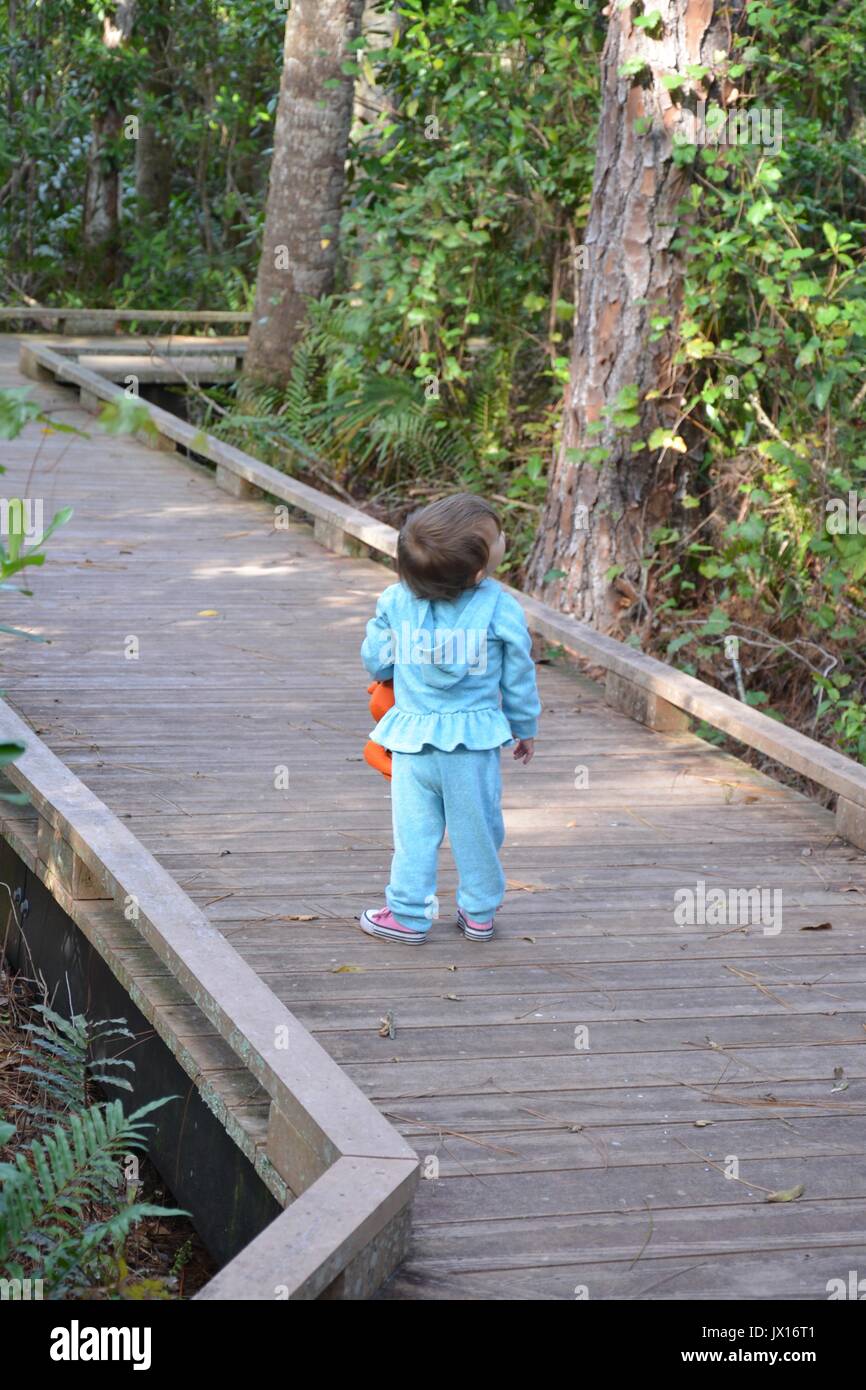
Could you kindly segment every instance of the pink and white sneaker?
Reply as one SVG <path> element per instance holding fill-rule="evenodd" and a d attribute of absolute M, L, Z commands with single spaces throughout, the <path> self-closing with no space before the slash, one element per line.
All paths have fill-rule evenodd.
<path fill-rule="evenodd" d="M 365 910 L 359 920 L 360 928 L 368 935 L 383 939 L 399 941 L 408 944 L 423 944 L 428 933 L 409 928 L 399 923 L 387 907 L 376 910 Z"/>
<path fill-rule="evenodd" d="M 484 941 L 492 939 L 494 935 L 494 918 L 484 922 L 478 922 L 467 915 L 462 909 L 458 907 L 457 920 L 457 926 L 467 940 Z"/>

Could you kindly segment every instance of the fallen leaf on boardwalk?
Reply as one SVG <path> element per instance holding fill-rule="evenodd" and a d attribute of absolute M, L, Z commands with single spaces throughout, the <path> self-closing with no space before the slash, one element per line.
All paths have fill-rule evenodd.
<path fill-rule="evenodd" d="M 356 965 L 346 964 L 332 967 L 331 973 L 364 973 L 364 968 Z"/>
<path fill-rule="evenodd" d="M 713 1122 L 706 1120 L 699 1120 L 694 1123 L 694 1127 L 698 1127 L 702 1128 L 711 1126 Z"/>
<path fill-rule="evenodd" d="M 844 1069 L 841 1065 L 834 1068 L 834 1080 L 835 1084 L 831 1087 L 831 1094 L 847 1090 L 849 1082 L 844 1079 Z"/>
<path fill-rule="evenodd" d="M 461 1002 L 461 997 L 453 993 L 449 993 L 442 997 L 445 999 L 450 1001 Z"/>
<path fill-rule="evenodd" d="M 218 610 L 200 610 L 196 616 L 205 616 L 207 617 L 218 616 L 219 614 Z"/>
<path fill-rule="evenodd" d="M 455 972 L 458 970 L 458 966 L 455 964 L 451 964 L 445 968 L 450 972 Z"/>
<path fill-rule="evenodd" d="M 311 914 L 291 914 L 277 917 L 276 920 L 290 921 L 307 922 L 317 920 L 315 916 Z"/>
<path fill-rule="evenodd" d="M 810 924 L 800 928 L 801 931 L 815 931 L 832 930 L 832 923 L 828 922 L 823 922 L 818 924 Z"/>
<path fill-rule="evenodd" d="M 796 1200 L 803 1195 L 805 1188 L 804 1184 L 801 1183 L 791 1189 L 772 1192 L 767 1195 L 766 1200 L 769 1203 L 782 1202 L 791 1202 Z"/>
<path fill-rule="evenodd" d="M 530 943 L 535 944 L 536 938 L 530 935 L 525 935 L 522 939 Z"/>
<path fill-rule="evenodd" d="M 380 1018 L 379 1037 L 394 1039 L 396 1031 L 393 1012 L 388 1011 L 384 1017 Z"/>

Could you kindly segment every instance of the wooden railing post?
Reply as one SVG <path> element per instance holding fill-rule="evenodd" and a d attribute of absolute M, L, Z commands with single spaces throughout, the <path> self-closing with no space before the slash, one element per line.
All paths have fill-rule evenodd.
<path fill-rule="evenodd" d="M 235 498 L 246 499 L 261 498 L 263 494 L 259 488 L 222 464 L 217 463 L 215 479 L 218 486 Z"/>
<path fill-rule="evenodd" d="M 839 794 L 835 813 L 837 834 L 857 847 L 866 850 L 866 805 L 856 803 Z"/>
<path fill-rule="evenodd" d="M 54 883 L 77 900 L 111 900 L 112 894 L 104 883 L 99 880 L 78 856 L 68 842 L 44 817 L 40 816 L 37 828 L 37 857 L 45 867 L 45 883 L 50 888 Z"/>
<path fill-rule="evenodd" d="M 662 698 L 608 669 L 605 679 L 605 696 L 607 703 L 620 712 L 660 732 L 677 733 L 689 731 L 690 720 L 687 714 Z"/>

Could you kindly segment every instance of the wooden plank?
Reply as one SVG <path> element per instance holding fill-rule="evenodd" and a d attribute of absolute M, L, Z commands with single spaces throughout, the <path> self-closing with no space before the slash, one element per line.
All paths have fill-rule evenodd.
<path fill-rule="evenodd" d="M 79 354 L 79 360 L 90 370 L 114 382 L 121 382 L 131 376 L 141 383 L 190 381 L 200 383 L 235 380 L 238 374 L 235 360 L 199 352 L 177 354 L 157 353 L 147 356 L 141 355 L 98 353 Z"/>
<path fill-rule="evenodd" d="M 737 1081 L 725 1080 L 709 1085 L 642 1082 L 580 1091 L 538 1092 L 531 1087 L 518 1091 L 494 1091 L 490 1086 L 484 1094 L 418 1094 L 382 1101 L 382 1110 L 414 1136 L 422 1158 L 440 1133 L 449 1143 L 455 1132 L 473 1136 L 494 1135 L 493 1142 L 508 1145 L 508 1135 L 528 1129 L 553 1133 L 558 1125 L 569 1133 L 621 1125 L 659 1126 L 690 1125 L 700 1135 L 696 1122 L 727 1123 L 733 1118 L 749 1121 L 772 1118 L 781 1134 L 804 1117 L 826 1117 L 841 1123 L 844 1118 L 864 1113 L 863 1101 L 845 1099 L 848 1093 L 833 1093 L 824 1078 L 775 1081 L 770 1092 L 765 1080 L 744 1080 L 739 1073 Z M 431 1136 L 426 1144 L 419 1143 L 418 1135 L 425 1130 Z"/>
<path fill-rule="evenodd" d="M 747 1201 L 648 1213 L 644 1208 L 612 1213 L 566 1214 L 509 1222 L 507 1218 L 457 1224 L 434 1223 L 416 1228 L 412 1261 L 408 1267 L 434 1275 L 488 1272 L 491 1287 L 499 1271 L 538 1268 L 533 1252 L 543 1243 L 549 1266 L 619 1262 L 634 1265 L 651 1256 L 714 1260 L 721 1256 L 763 1253 L 768 1270 L 777 1257 L 796 1250 L 825 1251 L 831 1244 L 842 1257 L 842 1270 L 847 1270 L 846 1251 L 866 1251 L 866 1222 L 861 1204 L 843 1200 L 770 1204 Z"/>
<path fill-rule="evenodd" d="M 711 1257 L 664 1255 L 655 1257 L 651 1246 L 636 1260 L 615 1263 L 563 1261 L 550 1268 L 497 1269 L 494 1273 L 450 1270 L 436 1274 L 418 1258 L 407 1261 L 377 1295 L 378 1300 L 516 1301 L 635 1300 L 670 1301 L 707 1300 L 742 1304 L 748 1301 L 820 1301 L 841 1288 L 846 1298 L 857 1297 L 858 1277 L 850 1281 L 850 1269 L 865 1267 L 866 1243 L 856 1238 L 832 1253 L 813 1247 L 790 1248 L 771 1254 L 715 1254 Z"/>
<path fill-rule="evenodd" d="M 183 358 L 188 354 L 197 354 L 204 350 L 208 357 L 241 357 L 245 354 L 248 340 L 246 336 L 239 335 L 223 336 L 172 334 L 132 335 L 116 334 L 110 337 L 90 336 L 77 337 L 68 335 L 60 337 L 40 335 L 38 341 L 62 356 L 73 356 L 87 365 L 92 354 L 119 356 L 136 353 L 150 358 L 161 353 Z M 31 334 L 27 341 L 34 341 Z"/>
<path fill-rule="evenodd" d="M 694 1020 L 665 1019 L 650 1020 L 626 1018 L 554 1022 L 519 1021 L 509 1025 L 475 1025 L 470 1019 L 458 1026 L 438 1022 L 438 1026 L 414 1027 L 403 1022 L 395 1009 L 395 1039 L 380 1036 L 378 1021 L 371 1019 L 365 1030 L 327 1031 L 328 1052 L 343 1064 L 424 1061 L 448 1062 L 483 1057 L 490 1060 L 517 1055 L 536 1058 L 571 1057 L 579 1041 L 582 1052 L 591 1050 L 594 1056 L 640 1051 L 646 1057 L 667 1052 L 710 1050 L 706 1034 L 695 1028 Z M 744 1051 L 764 1047 L 841 1044 L 864 1041 L 862 1010 L 855 1010 L 851 1014 L 837 1013 L 830 1017 L 786 1012 L 734 1020 L 714 1018 L 711 1040 L 716 1053 L 737 1056 Z M 318 1030 L 320 1041 L 325 1041 L 324 1031 Z"/>
<path fill-rule="evenodd" d="M 62 321 L 71 323 L 108 324 L 134 321 L 139 322 L 225 323 L 234 322 L 249 324 L 252 317 L 251 313 L 242 311 L 170 309 L 160 310 L 66 308 L 53 308 L 45 306 L 2 306 L 0 310 L 0 322 Z"/>
<path fill-rule="evenodd" d="M 403 1133 L 411 1138 L 425 1160 L 432 1156 L 438 1160 L 426 1170 L 437 1174 L 436 1178 L 425 1177 L 425 1185 L 442 1179 L 519 1173 L 530 1175 L 553 1171 L 566 1174 L 576 1169 L 594 1172 L 599 1168 L 653 1168 L 662 1165 L 674 1170 L 695 1162 L 695 1150 L 717 1163 L 719 1155 L 736 1154 L 745 1174 L 753 1171 L 745 1165 L 770 1158 L 857 1159 L 866 1144 L 866 1113 L 829 1116 L 807 1114 L 782 1124 L 776 1119 L 731 1114 L 697 1129 L 693 1120 L 676 1123 L 568 1126 L 540 1125 L 534 1129 L 519 1129 L 517 1115 L 512 1129 L 477 1129 L 469 1135 L 451 1134 L 409 1120 L 401 1125 Z M 419 1220 L 423 1220 L 423 1207 L 416 1208 Z M 432 1199 L 445 1206 L 441 1196 Z"/>
<path fill-rule="evenodd" d="M 468 1173 L 422 1181 L 416 1198 L 415 1221 L 419 1228 L 438 1222 L 446 1209 L 448 1223 L 496 1221 L 505 1211 L 515 1223 L 546 1217 L 552 1211 L 575 1216 L 612 1212 L 658 1214 L 699 1208 L 714 1211 L 762 1206 L 768 1193 L 792 1190 L 802 1182 L 807 1192 L 805 1212 L 812 1214 L 817 1203 L 837 1201 L 863 1202 L 866 1197 L 866 1172 L 853 1168 L 851 1154 L 830 1153 L 749 1159 L 735 1150 L 719 1148 L 706 1132 L 692 1130 L 685 1141 L 693 1152 L 691 1161 L 634 1164 L 604 1164 L 549 1172 L 542 1186 L 536 1172 Z M 738 1178 L 725 1177 L 726 1156 L 737 1158 Z M 674 1145 L 682 1157 L 689 1158 L 689 1152 Z"/>
<path fill-rule="evenodd" d="M 470 1023 L 479 1027 L 543 1021 L 588 1025 L 620 1014 L 647 1022 L 677 1020 L 679 1027 L 696 1020 L 737 1020 L 776 1016 L 789 1010 L 796 1018 L 809 1013 L 858 1017 L 866 1011 L 866 981 L 835 981 L 830 995 L 803 987 L 796 993 L 775 986 L 773 992 L 786 1002 L 775 1006 L 775 1014 L 768 1014 L 768 997 L 754 986 L 738 985 L 734 977 L 728 986 L 703 985 L 662 995 L 654 989 L 605 992 L 581 989 L 500 996 L 496 994 L 473 996 Z M 382 1014 L 382 1001 L 374 998 L 307 997 L 305 992 L 293 997 L 293 1009 L 329 1050 L 337 1053 L 338 1041 L 332 1035 L 344 1029 L 369 1029 L 378 1037 Z M 431 990 L 427 995 L 392 998 L 399 1038 L 411 1028 L 462 1028 L 444 1013 L 442 997 Z"/>

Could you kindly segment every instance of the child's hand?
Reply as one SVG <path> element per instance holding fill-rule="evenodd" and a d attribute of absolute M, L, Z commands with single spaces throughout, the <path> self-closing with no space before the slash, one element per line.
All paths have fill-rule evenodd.
<path fill-rule="evenodd" d="M 522 761 L 526 766 L 531 760 L 534 753 L 534 738 L 522 738 L 518 739 L 513 751 L 513 756 L 515 760 Z"/>

